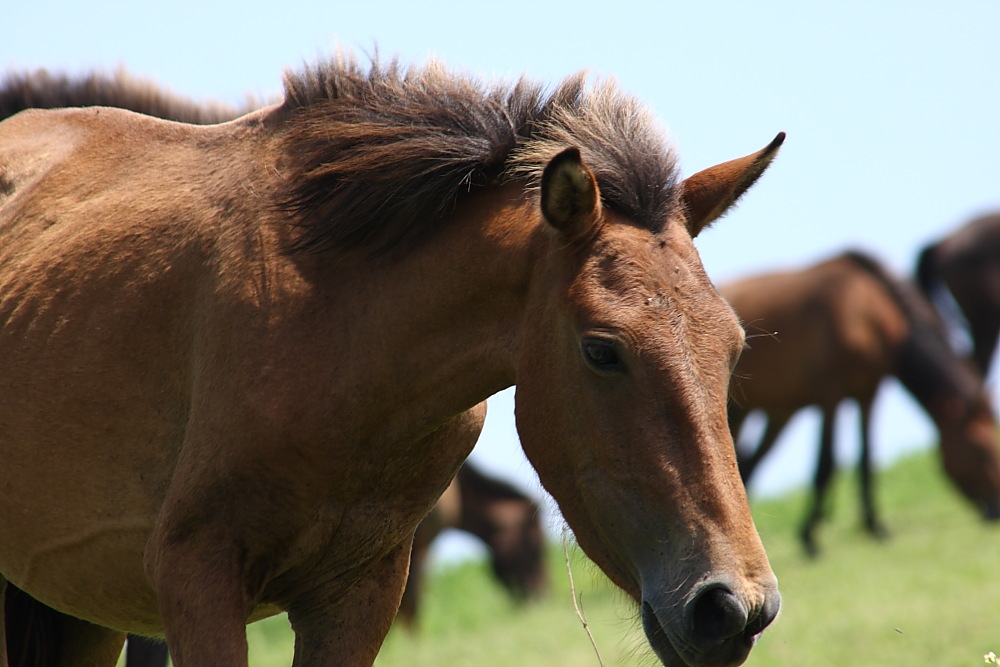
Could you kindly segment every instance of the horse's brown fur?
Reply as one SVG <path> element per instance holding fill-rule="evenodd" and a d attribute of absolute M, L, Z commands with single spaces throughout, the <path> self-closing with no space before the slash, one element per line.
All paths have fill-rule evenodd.
<path fill-rule="evenodd" d="M 936 316 L 916 290 L 891 277 L 875 260 L 856 253 L 844 254 L 799 271 L 769 273 L 723 285 L 720 289 L 742 318 L 748 333 L 748 344 L 734 373 L 730 413 L 735 437 L 747 413 L 758 409 L 767 415 L 767 428 L 758 445 L 740 454 L 740 468 L 746 482 L 794 413 L 813 404 L 821 409 L 823 421 L 813 503 L 801 532 L 807 551 L 816 554 L 815 527 L 822 515 L 825 492 L 833 472 L 834 422 L 837 408 L 846 398 L 857 401 L 861 414 L 862 496 L 866 527 L 877 536 L 885 533 L 875 513 L 872 485 L 870 423 L 872 404 L 882 380 L 895 374 L 926 410 L 938 427 L 946 471 L 966 495 L 980 506 L 1000 508 L 1000 450 L 996 425 L 985 398 L 981 379 L 949 349 Z"/>
<path fill-rule="evenodd" d="M 449 483 L 483 424 L 477 402 L 515 383 L 521 444 L 587 553 L 641 605 L 649 641 L 666 664 L 739 663 L 778 609 L 776 586 L 746 504 L 725 419 L 728 377 L 743 337 L 737 321 L 705 275 L 690 239 L 758 176 L 781 144 L 673 184 L 626 169 L 619 184 L 600 171 L 611 153 L 635 146 L 614 134 L 568 146 L 544 167 L 541 181 L 561 184 L 559 197 L 512 172 L 495 179 L 478 167 L 429 187 L 409 185 L 436 155 L 401 151 L 421 168 L 409 173 L 365 130 L 366 116 L 345 121 L 338 108 L 366 108 L 360 97 L 297 99 L 292 85 L 287 102 L 218 126 L 187 126 L 107 108 L 24 112 L 0 124 L 0 375 L 0 447 L 5 465 L 0 468 L 0 574 L 58 611 L 118 630 L 165 634 L 177 665 L 246 665 L 245 622 L 286 609 L 296 634 L 295 665 L 371 664 L 399 603 L 414 528 Z M 311 111 L 329 106 L 328 140 L 343 149 L 342 132 L 366 138 L 346 151 L 361 174 L 396 175 L 385 182 L 323 174 L 322 113 Z M 620 112 L 607 94 L 585 92 L 573 118 Z M 318 195 L 312 212 L 301 196 L 319 179 L 354 193 L 345 199 Z M 397 217 L 382 205 L 401 196 L 429 199 Z M 642 193 L 640 215 L 614 192 L 630 188 Z M 355 66 L 331 64 L 327 80 L 355 76 Z M 441 96 L 439 105 L 469 107 L 475 96 Z M 407 98 L 390 96 L 368 106 L 403 109 Z M 479 144 L 479 131 L 456 125 L 447 131 Z M 641 143 L 671 163 L 667 145 Z M 346 251 L 396 249 L 390 258 Z M 368 77 L 373 86 L 386 76 L 376 63 Z M 477 100 L 487 107 L 497 102 L 485 91 Z M 295 247 L 334 252 L 288 252 Z"/>

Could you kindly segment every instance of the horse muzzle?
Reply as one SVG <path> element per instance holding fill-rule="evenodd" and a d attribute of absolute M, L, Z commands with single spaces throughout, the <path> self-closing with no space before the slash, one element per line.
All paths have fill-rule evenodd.
<path fill-rule="evenodd" d="M 665 666 L 672 667 L 720 667 L 742 664 L 764 630 L 777 616 L 780 605 L 780 596 L 775 583 L 765 586 L 758 603 L 752 603 L 724 583 L 704 583 L 694 591 L 679 614 L 674 606 L 663 608 L 659 611 L 649 601 L 643 600 L 641 613 L 644 630 L 654 650 Z"/>

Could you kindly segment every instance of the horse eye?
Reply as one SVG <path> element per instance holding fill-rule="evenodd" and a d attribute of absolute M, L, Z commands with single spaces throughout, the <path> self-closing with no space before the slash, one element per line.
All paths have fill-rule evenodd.
<path fill-rule="evenodd" d="M 613 344 L 605 340 L 589 338 L 583 340 L 582 345 L 583 354 L 587 362 L 591 367 L 600 372 L 605 372 L 620 371 L 624 369 L 618 353 Z"/>

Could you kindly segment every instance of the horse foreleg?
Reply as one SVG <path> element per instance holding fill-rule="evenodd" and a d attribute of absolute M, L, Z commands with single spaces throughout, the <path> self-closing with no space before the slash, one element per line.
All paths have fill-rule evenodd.
<path fill-rule="evenodd" d="M 869 533 L 880 540 L 888 537 L 888 532 L 878 519 L 874 499 L 874 473 L 872 467 L 871 427 L 870 422 L 873 399 L 859 400 L 859 405 L 861 432 L 861 446 L 859 466 L 860 470 L 860 485 L 863 515 L 865 526 Z"/>
<path fill-rule="evenodd" d="M 837 405 L 823 407 L 820 446 L 814 484 L 814 491 L 812 504 L 801 530 L 800 536 L 804 547 L 808 555 L 814 557 L 818 555 L 819 549 L 815 537 L 816 527 L 824 516 L 827 491 L 834 472 L 834 429 Z"/>
<path fill-rule="evenodd" d="M 336 597 L 326 598 L 324 589 L 317 589 L 310 595 L 295 602 L 289 609 L 288 616 L 295 634 L 295 642 L 293 667 L 367 667 L 373 664 L 398 607 L 409 568 L 410 540 L 398 546 L 379 562 L 344 596 L 338 588 Z"/>
<path fill-rule="evenodd" d="M 239 550 L 222 541 L 211 543 L 193 539 L 161 548 L 153 577 L 170 654 L 176 667 L 247 667 L 248 655 L 245 626 L 249 608 L 243 574 L 243 563 Z"/>

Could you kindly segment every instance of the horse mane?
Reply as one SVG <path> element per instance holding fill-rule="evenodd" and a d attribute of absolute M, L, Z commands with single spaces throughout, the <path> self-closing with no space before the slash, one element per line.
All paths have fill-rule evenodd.
<path fill-rule="evenodd" d="M 407 69 L 394 60 L 384 64 L 374 57 L 367 69 L 343 54 L 297 73 L 286 74 L 284 110 L 290 117 L 281 141 L 290 167 L 281 206 L 294 214 L 302 231 L 295 250 L 364 249 L 376 254 L 411 246 L 429 235 L 455 205 L 458 198 L 481 187 L 517 179 L 535 187 L 546 162 L 564 147 L 577 146 L 598 180 L 604 204 L 652 231 L 659 231 L 680 197 L 675 155 L 649 113 L 609 81 L 589 85 L 583 73 L 567 78 L 550 92 L 523 78 L 515 82 L 487 85 L 476 79 L 451 73 L 435 62 Z"/>
<path fill-rule="evenodd" d="M 937 312 L 915 286 L 891 275 L 883 265 L 869 255 L 851 250 L 843 255 L 881 283 L 900 308 L 909 323 L 909 330 L 896 361 L 894 374 L 903 386 L 932 414 L 931 403 L 941 396 L 958 397 L 969 404 L 982 399 L 982 380 L 971 365 L 957 355 L 949 343 L 944 323 Z"/>
<path fill-rule="evenodd" d="M 47 109 L 86 106 L 103 106 L 121 108 L 172 121 L 195 124 L 213 124 L 234 119 L 244 112 L 220 103 L 200 103 L 164 90 L 151 81 L 135 77 L 121 68 L 111 75 L 95 72 L 76 78 L 63 74 L 53 74 L 43 68 L 34 71 L 7 74 L 0 84 L 0 120 L 26 109 L 35 108 Z"/>

